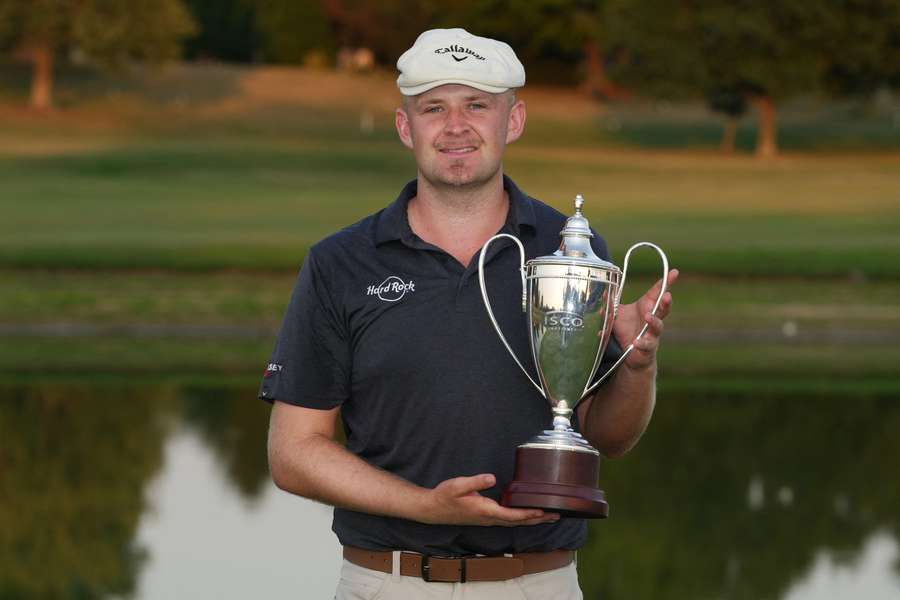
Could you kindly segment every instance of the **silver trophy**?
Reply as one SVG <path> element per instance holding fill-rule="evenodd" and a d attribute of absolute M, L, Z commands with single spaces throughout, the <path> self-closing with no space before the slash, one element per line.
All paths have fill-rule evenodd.
<path fill-rule="evenodd" d="M 666 290 L 667 256 L 658 246 L 647 242 L 636 243 L 626 252 L 623 270 L 595 255 L 590 244 L 593 234 L 581 210 L 584 200 L 579 194 L 575 200 L 575 214 L 569 218 L 560 234 L 562 239 L 559 249 L 552 254 L 525 261 L 524 247 L 516 237 L 508 234 L 498 234 L 485 243 L 479 255 L 479 280 L 483 299 L 488 315 L 502 342 L 524 374 L 551 405 L 554 427 L 543 432 L 517 448 L 514 479 L 502 492 L 501 502 L 504 506 L 545 508 L 571 516 L 595 518 L 609 515 L 603 492 L 596 487 L 599 474 L 600 453 L 571 427 L 571 416 L 576 406 L 622 363 L 647 330 L 647 323 L 616 362 L 600 377 L 595 378 L 611 335 L 627 273 L 630 256 L 635 249 L 646 246 L 658 251 L 663 263 L 662 286 L 652 311 L 655 316 Z M 529 374 L 508 343 L 494 316 L 485 284 L 484 265 L 488 247 L 499 238 L 510 238 L 519 247 L 522 285 L 522 310 L 526 314 L 531 351 L 540 384 Z"/>

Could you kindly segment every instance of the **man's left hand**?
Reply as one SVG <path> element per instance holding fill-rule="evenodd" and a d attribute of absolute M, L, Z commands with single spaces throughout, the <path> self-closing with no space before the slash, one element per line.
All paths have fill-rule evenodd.
<path fill-rule="evenodd" d="M 644 335 L 635 343 L 635 347 L 625 360 L 623 365 L 638 370 L 652 366 L 655 362 L 660 337 L 664 328 L 663 320 L 670 314 L 672 303 L 672 296 L 668 289 L 677 279 L 680 273 L 676 268 L 668 272 L 666 290 L 655 317 L 651 312 L 661 289 L 662 280 L 657 281 L 655 285 L 634 303 L 620 305 L 614 325 L 613 333 L 623 349 L 632 343 L 646 322 L 649 326 Z"/>

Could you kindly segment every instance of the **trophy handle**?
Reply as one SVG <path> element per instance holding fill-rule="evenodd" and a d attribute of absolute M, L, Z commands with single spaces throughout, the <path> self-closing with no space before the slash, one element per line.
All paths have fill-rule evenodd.
<path fill-rule="evenodd" d="M 627 275 L 629 261 L 632 251 L 640 247 L 648 247 L 653 249 L 661 256 L 663 267 L 663 273 L 660 292 L 652 309 L 651 314 L 655 316 L 667 287 L 667 278 L 669 269 L 667 257 L 661 248 L 654 244 L 649 242 L 639 242 L 630 247 L 625 256 L 622 279 L 615 299 L 614 320 L 616 316 Z M 598 387 L 605 379 L 609 375 L 619 366 L 634 348 L 635 343 L 644 335 L 650 324 L 645 323 L 639 333 L 617 361 L 592 385 L 585 389 L 582 398 Z"/>
<path fill-rule="evenodd" d="M 488 240 L 481 249 L 478 264 L 479 282 L 483 301 L 490 320 L 503 344 L 521 370 L 545 399 L 546 395 L 543 389 L 528 373 L 506 340 L 494 316 L 486 288 L 484 273 L 484 264 L 488 247 L 491 243 L 500 238 L 506 237 L 514 241 L 519 248 L 520 256 L 520 271 L 522 287 L 522 308 L 523 314 L 527 309 L 527 294 L 525 272 L 525 253 L 523 245 L 518 238 L 509 234 L 497 234 Z"/>

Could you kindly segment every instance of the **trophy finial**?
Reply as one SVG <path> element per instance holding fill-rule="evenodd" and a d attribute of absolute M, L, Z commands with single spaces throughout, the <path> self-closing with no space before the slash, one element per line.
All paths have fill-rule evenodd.
<path fill-rule="evenodd" d="M 560 247 L 553 255 L 558 256 L 564 256 L 600 260 L 594 253 L 590 246 L 590 240 L 593 236 L 588 221 L 581 212 L 584 201 L 583 195 L 579 194 L 575 198 L 575 214 L 568 218 L 563 229 L 560 233 L 562 238 Z"/>

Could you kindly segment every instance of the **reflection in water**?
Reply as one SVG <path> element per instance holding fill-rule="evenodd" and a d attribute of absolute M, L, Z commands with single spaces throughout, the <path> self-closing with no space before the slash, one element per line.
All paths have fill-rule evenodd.
<path fill-rule="evenodd" d="M 234 481 L 229 481 L 214 448 L 185 427 L 177 432 L 167 442 L 165 451 L 166 469 L 150 486 L 148 495 L 155 510 L 142 518 L 137 537 L 140 544 L 151 551 L 139 577 L 137 598 L 146 600 L 191 599 L 223 600 L 256 598 L 275 599 L 332 598 L 340 567 L 340 548 L 330 528 L 332 510 L 328 507 L 290 496 L 264 481 L 251 504 L 235 493 Z"/>
<path fill-rule="evenodd" d="M 41 384 L 0 388 L 0 597 L 97 598 L 134 595 L 145 599 L 247 597 L 331 597 L 339 561 L 336 541 L 330 531 L 330 509 L 280 493 L 269 483 L 265 458 L 267 407 L 255 399 L 255 386 L 138 386 Z M 900 490 L 893 478 L 900 469 L 900 404 L 885 397 L 815 397 L 794 393 L 784 397 L 731 394 L 726 398 L 695 391 L 677 399 L 663 390 L 654 423 L 639 447 L 627 458 L 602 464 L 601 484 L 611 499 L 611 519 L 593 524 L 589 544 L 578 556 L 586 599 L 703 598 L 813 600 L 852 595 L 874 599 L 900 597 L 897 541 L 900 537 Z"/>
<path fill-rule="evenodd" d="M 601 466 L 601 483 L 611 498 L 611 519 L 593 524 L 590 541 L 581 558 L 599 568 L 581 571 L 587 598 L 780 598 L 811 570 L 823 550 L 847 566 L 860 556 L 868 538 L 880 529 L 897 539 L 900 514 L 900 486 L 886 484 L 900 469 L 900 406 L 894 399 L 871 397 L 810 397 L 795 393 L 783 398 L 762 397 L 757 393 L 723 398 L 694 393 L 690 399 L 674 399 L 663 394 L 656 416 L 641 445 L 626 458 Z M 900 597 L 896 563 L 892 582 L 887 597 Z"/>
<path fill-rule="evenodd" d="M 145 553 L 132 543 L 140 516 L 145 509 L 143 486 L 160 468 L 164 429 L 160 410 L 167 406 L 164 387 L 149 391 L 128 386 L 40 385 L 0 387 L 0 598 L 92 598 L 131 593 Z"/>
<path fill-rule="evenodd" d="M 198 431 L 210 447 L 228 474 L 228 479 L 246 500 L 252 501 L 258 498 L 268 480 L 267 456 L 265 443 L 268 425 L 268 411 L 263 403 L 251 401 L 257 394 L 257 387 L 189 386 L 183 389 L 184 411 L 186 421 Z"/>
<path fill-rule="evenodd" d="M 850 564 L 828 552 L 820 552 L 812 569 L 802 580 L 794 584 L 783 600 L 829 599 L 840 600 L 851 598 L 868 599 L 879 598 L 900 597 L 898 586 L 890 581 L 891 570 L 900 558 L 897 541 L 886 533 L 879 532 L 868 538 L 858 558 Z"/>

